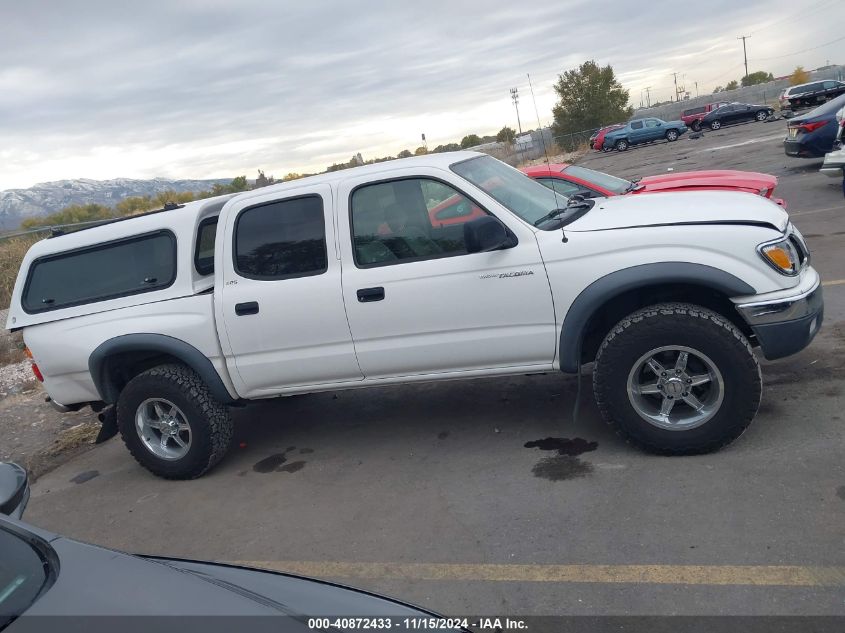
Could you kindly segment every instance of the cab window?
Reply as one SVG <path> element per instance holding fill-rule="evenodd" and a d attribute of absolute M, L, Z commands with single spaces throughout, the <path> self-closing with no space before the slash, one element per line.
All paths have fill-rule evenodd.
<path fill-rule="evenodd" d="M 463 226 L 467 222 L 488 214 L 481 207 L 467 196 L 443 182 L 425 178 L 409 178 L 360 186 L 351 194 L 350 213 L 355 264 L 360 268 L 386 265 L 467 254 Z"/>

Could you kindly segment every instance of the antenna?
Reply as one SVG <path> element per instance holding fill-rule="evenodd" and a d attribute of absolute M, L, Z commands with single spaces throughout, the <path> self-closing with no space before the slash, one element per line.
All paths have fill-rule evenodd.
<path fill-rule="evenodd" d="M 527 73 L 528 81 L 533 103 L 535 108 L 535 113 L 537 117 L 538 126 L 538 130 L 540 134 L 546 165 L 549 166 L 550 162 L 545 142 L 545 135 L 540 120 L 539 113 L 536 102 L 535 94 L 533 90 L 533 86 L 530 78 L 530 74 Z M 558 192 L 556 188 L 555 178 L 550 178 L 553 192 L 557 201 Z M 561 225 L 562 241 L 564 244 L 568 242 L 563 226 Z M 568 204 L 569 196 L 563 196 L 567 198 L 567 202 Z"/>

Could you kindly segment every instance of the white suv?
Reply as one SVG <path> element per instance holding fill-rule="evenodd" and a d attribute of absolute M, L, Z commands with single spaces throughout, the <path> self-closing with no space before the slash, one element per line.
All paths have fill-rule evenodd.
<path fill-rule="evenodd" d="M 398 383 L 561 371 L 572 374 L 594 361 L 594 392 L 603 416 L 628 440 L 652 452 L 685 455 L 715 450 L 739 436 L 755 416 L 761 397 L 761 371 L 751 346 L 760 346 L 766 358 L 779 358 L 805 348 L 822 324 L 822 294 L 803 239 L 781 207 L 757 195 L 723 192 L 691 192 L 586 200 L 565 198 L 487 155 L 460 152 L 429 155 L 326 174 L 114 222 L 37 242 L 24 257 L 6 327 L 21 330 L 55 406 L 65 410 L 90 405 L 115 423 L 136 460 L 160 477 L 199 477 L 223 457 L 233 434 L 228 408 L 252 399 Z"/>

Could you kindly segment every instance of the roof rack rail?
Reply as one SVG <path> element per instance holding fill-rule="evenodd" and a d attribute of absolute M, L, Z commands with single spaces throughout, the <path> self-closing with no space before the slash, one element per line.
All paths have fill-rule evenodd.
<path fill-rule="evenodd" d="M 107 219 L 88 222 L 75 225 L 61 225 L 50 227 L 51 234 L 48 239 L 70 234 L 101 226 L 125 221 L 156 214 L 181 208 L 185 206 L 184 204 L 178 204 L 171 202 L 166 202 L 163 208 L 157 209 L 134 215 Z M 78 229 L 66 232 L 65 228 L 82 225 L 81 224 L 87 225 Z"/>

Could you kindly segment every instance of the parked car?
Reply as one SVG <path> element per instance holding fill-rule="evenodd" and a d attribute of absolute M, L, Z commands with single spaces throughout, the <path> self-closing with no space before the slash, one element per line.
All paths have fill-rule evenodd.
<path fill-rule="evenodd" d="M 577 375 L 585 363 L 594 363 L 594 391 L 602 416 L 633 444 L 664 455 L 714 451 L 736 439 L 752 421 L 761 399 L 761 372 L 751 345 L 759 345 L 767 359 L 781 358 L 801 350 L 813 339 L 822 322 L 822 291 L 804 241 L 783 209 L 761 197 L 721 190 L 569 200 L 494 158 L 473 152 L 433 154 L 329 173 L 115 221 L 36 242 L 24 256 L 12 295 L 6 327 L 22 331 L 37 374 L 57 409 L 112 408 L 124 443 L 140 465 L 165 478 L 194 478 L 208 471 L 226 455 L 234 432 L 229 408 L 254 399 L 391 384 L 558 371 Z M 429 210 L 454 195 L 479 208 L 485 216 L 441 227 L 430 222 Z"/>
<path fill-rule="evenodd" d="M 645 177 L 634 181 L 624 179 L 577 165 L 560 164 L 534 166 L 520 169 L 527 175 L 557 192 L 568 197 L 579 195 L 586 197 L 606 197 L 620 195 L 632 195 L 676 191 L 722 190 L 748 192 L 771 199 L 779 205 L 787 207 L 782 199 L 771 197 L 778 183 L 776 176 L 761 173 L 730 170 L 721 170 L 674 172 Z"/>
<path fill-rule="evenodd" d="M 708 113 L 717 108 L 727 104 L 729 102 L 714 102 L 693 108 L 687 109 L 682 112 L 681 120 L 690 128 L 694 131 L 700 131 L 701 127 L 701 119 Z"/>
<path fill-rule="evenodd" d="M 619 151 L 626 151 L 630 146 L 662 139 L 672 142 L 676 140 L 688 130 L 687 126 L 681 121 L 672 121 L 668 122 L 655 118 L 645 118 L 631 121 L 621 128 L 607 132 L 604 139 L 604 144 Z"/>
<path fill-rule="evenodd" d="M 837 113 L 845 104 L 845 94 L 808 112 L 789 120 L 787 126 L 787 136 L 784 141 L 784 148 L 786 155 L 794 157 L 809 158 L 819 158 L 833 150 L 839 127 L 836 118 Z"/>
<path fill-rule="evenodd" d="M 768 106 L 734 102 L 723 105 L 711 111 L 701 118 L 700 125 L 703 127 L 708 127 L 712 130 L 717 130 L 726 125 L 751 121 L 764 121 L 774 114 L 774 109 Z"/>
<path fill-rule="evenodd" d="M 597 151 L 612 151 L 613 147 L 608 147 L 604 145 L 604 140 L 608 132 L 624 127 L 624 124 L 614 124 L 602 128 L 593 135 L 590 140 L 590 147 Z"/>
<path fill-rule="evenodd" d="M 843 195 L 845 195 L 845 106 L 836 113 L 836 120 L 838 124 L 838 130 L 833 151 L 826 154 L 820 171 L 825 175 L 836 178 L 842 178 Z"/>
<path fill-rule="evenodd" d="M 783 91 L 779 99 L 782 110 L 795 110 L 804 107 L 813 107 L 831 100 L 845 94 L 845 83 L 834 80 L 822 80 L 790 87 Z"/>
<path fill-rule="evenodd" d="M 205 631 L 250 630 L 273 631 L 348 630 L 342 619 L 361 618 L 352 628 L 405 628 L 405 619 L 430 622 L 436 630 L 461 630 L 470 623 L 458 618 L 438 625 L 439 615 L 389 598 L 327 582 L 284 573 L 225 564 L 154 556 L 137 556 L 80 542 L 40 529 L 8 516 L 0 516 L 0 629 L 7 632 L 60 629 L 72 620 L 71 630 L 100 631 L 135 630 L 137 621 L 145 616 L 153 631 Z M 26 506 L 14 498 L 28 498 L 28 485 L 20 480 L 20 467 L 0 462 L 0 508 L 14 505 L 18 517 Z M 191 626 L 194 622 L 184 616 L 203 617 L 199 626 Z M 232 616 L 239 616 L 234 628 Z"/>

